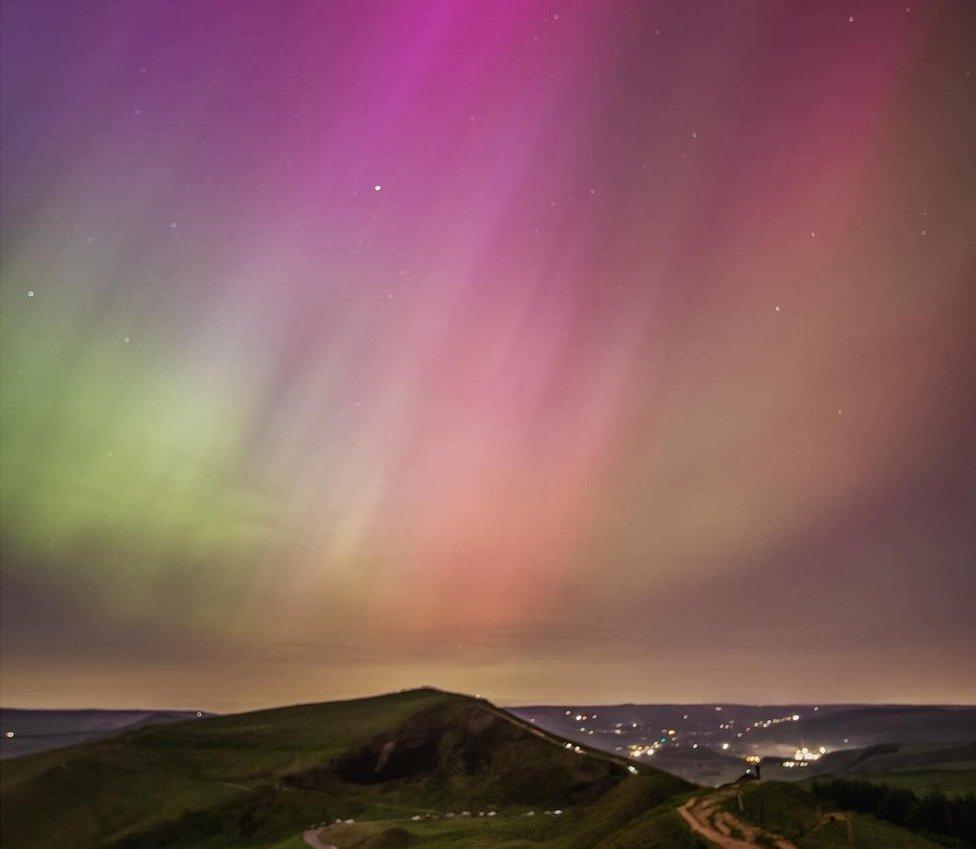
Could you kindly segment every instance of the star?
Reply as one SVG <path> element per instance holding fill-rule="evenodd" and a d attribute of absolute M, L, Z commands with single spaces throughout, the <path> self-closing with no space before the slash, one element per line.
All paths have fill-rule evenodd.
<path fill-rule="evenodd" d="M 373 188 L 375 192 L 377 192 L 381 191 L 383 185 L 379 184 L 375 184 Z"/>

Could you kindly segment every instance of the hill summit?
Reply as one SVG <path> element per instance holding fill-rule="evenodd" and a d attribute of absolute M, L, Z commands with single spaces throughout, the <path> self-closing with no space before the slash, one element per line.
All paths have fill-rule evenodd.
<path fill-rule="evenodd" d="M 425 688 L 370 698 L 290 707 L 136 729 L 114 738 L 6 761 L 3 778 L 3 846 L 61 849 L 69 835 L 71 847 L 166 847 L 269 846 L 313 823 L 364 818 L 408 819 L 436 812 L 558 810 L 599 802 L 632 776 L 626 761 L 561 740 L 477 698 Z M 683 780 L 641 768 L 654 785 L 652 802 L 691 788 Z"/>

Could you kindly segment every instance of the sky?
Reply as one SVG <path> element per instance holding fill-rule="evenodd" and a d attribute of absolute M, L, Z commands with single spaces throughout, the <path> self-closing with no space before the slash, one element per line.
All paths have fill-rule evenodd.
<path fill-rule="evenodd" d="M 963 1 L 840 2 L 488 0 L 113 2 L 6 0 L 2 15 L 2 291 L 1 310 L 2 704 L 27 707 L 180 707 L 225 710 L 345 697 L 428 684 L 481 694 L 501 703 L 867 701 L 976 703 L 976 238 L 976 6 Z"/>

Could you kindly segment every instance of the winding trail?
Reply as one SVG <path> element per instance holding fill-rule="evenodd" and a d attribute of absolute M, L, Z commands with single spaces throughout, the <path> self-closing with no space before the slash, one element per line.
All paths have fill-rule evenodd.
<path fill-rule="evenodd" d="M 773 846 L 777 849 L 798 849 L 792 841 L 756 826 L 744 823 L 731 813 L 723 809 L 723 805 L 730 799 L 735 797 L 738 791 L 735 787 L 719 790 L 707 796 L 693 798 L 677 809 L 679 813 L 693 831 L 723 849 L 758 849 L 762 846 Z M 761 844 L 755 841 L 762 836 L 766 841 Z"/>
<path fill-rule="evenodd" d="M 313 849 L 337 849 L 337 847 L 332 844 L 327 844 L 322 842 L 319 836 L 321 829 L 309 829 L 303 832 L 303 838 L 305 843 Z"/>

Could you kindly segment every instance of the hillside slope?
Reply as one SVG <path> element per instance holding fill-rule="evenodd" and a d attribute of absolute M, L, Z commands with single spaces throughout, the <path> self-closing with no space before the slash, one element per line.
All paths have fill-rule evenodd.
<path fill-rule="evenodd" d="M 941 835 L 911 830 L 867 814 L 850 812 L 815 796 L 799 785 L 776 782 L 751 783 L 738 788 L 733 798 L 726 799 L 725 808 L 748 823 L 754 823 L 778 835 L 799 849 L 907 849 L 935 849 L 940 846 L 951 847 L 968 847 L 970 842 Z"/>
<path fill-rule="evenodd" d="M 838 812 L 830 799 L 816 797 L 803 787 L 772 782 L 729 785 L 718 790 L 698 788 L 672 775 L 555 736 L 480 699 L 425 689 L 359 700 L 307 705 L 134 729 L 112 738 L 3 762 L 0 846 L 9 849 L 297 849 L 310 844 L 348 849 L 402 849 L 407 846 L 464 849 L 709 849 L 704 836 L 721 835 L 722 846 L 753 849 L 780 835 L 795 849 L 869 849 L 876 845 L 932 848 L 932 843 L 896 825 L 861 814 Z"/>
<path fill-rule="evenodd" d="M 838 775 L 857 774 L 898 773 L 926 769 L 949 769 L 963 771 L 976 771 L 976 742 L 962 743 L 914 744 L 883 744 L 860 749 L 831 752 L 812 765 L 814 774 L 834 774 Z"/>
<path fill-rule="evenodd" d="M 5 762 L 2 781 L 2 844 L 13 849 L 71 847 L 265 847 L 296 833 L 311 822 L 327 822 L 337 818 L 402 818 L 424 809 L 531 806 L 565 808 L 597 802 L 629 776 L 625 761 L 602 754 L 579 751 L 480 700 L 426 689 L 361 700 L 308 705 L 139 729 L 114 738 Z M 654 796 L 658 801 L 690 787 L 683 781 L 647 770 L 661 783 Z"/>
<path fill-rule="evenodd" d="M 903 744 L 899 743 L 880 744 L 860 749 L 846 749 L 828 753 L 802 770 L 783 768 L 779 759 L 764 759 L 762 766 L 763 776 L 768 779 L 789 781 L 808 780 L 830 776 L 860 779 L 918 791 L 940 790 L 951 795 L 976 792 L 976 742 L 962 743 Z"/>

